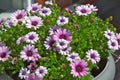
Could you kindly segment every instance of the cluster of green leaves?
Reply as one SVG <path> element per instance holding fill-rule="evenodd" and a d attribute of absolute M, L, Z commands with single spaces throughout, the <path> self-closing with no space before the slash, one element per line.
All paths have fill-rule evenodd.
<path fill-rule="evenodd" d="M 79 53 L 79 56 L 87 61 L 85 55 L 86 57 L 86 52 L 91 49 L 97 50 L 102 58 L 106 58 L 109 56 L 109 52 L 110 52 L 107 46 L 107 40 L 104 36 L 104 31 L 106 31 L 108 29 L 115 31 L 115 28 L 108 22 L 110 21 L 104 21 L 98 17 L 97 17 L 95 12 L 89 15 L 85 16 L 80 16 L 66 12 L 61 13 L 61 11 L 57 4 L 54 4 L 54 5 L 50 7 L 52 11 L 52 13 L 51 15 L 44 18 L 45 17 L 42 17 L 43 21 L 43 25 L 38 29 L 37 30 L 29 29 L 26 28 L 25 25 L 17 24 L 19 25 L 10 28 L 5 31 L 0 30 L 0 35 L 1 41 L 7 45 L 10 49 L 12 52 L 12 53 L 9 60 L 3 63 L 4 62 L 0 62 L 0 72 L 7 70 L 10 70 L 14 72 L 12 73 L 16 73 L 19 72 L 22 67 L 26 67 L 26 64 L 30 64 L 28 62 L 24 62 L 20 57 L 20 52 L 27 43 L 22 43 L 19 45 L 16 44 L 16 40 L 20 37 L 25 35 L 29 32 L 31 31 L 35 31 L 39 36 L 39 38 L 38 42 L 35 43 L 36 48 L 38 48 L 39 52 L 39 54 L 43 57 L 36 63 L 36 67 L 43 66 L 47 67 L 48 69 L 48 73 L 46 77 L 45 75 L 45 80 L 67 80 L 74 80 L 74 79 L 70 73 L 71 70 L 69 66 L 69 62 L 66 61 L 66 56 L 61 55 L 54 51 L 52 51 L 46 50 L 43 44 L 49 34 L 48 32 L 51 27 L 55 25 L 56 25 L 56 20 L 57 20 L 59 16 L 64 16 L 69 17 L 69 23 L 61 27 L 67 29 L 71 32 L 72 37 L 72 41 L 70 45 L 72 48 L 71 52 L 74 52 Z M 17 57 L 18 60 L 16 65 L 13 65 L 11 62 L 14 57 Z M 91 77 L 90 72 L 88 75 L 80 79 L 85 80 L 90 80 Z M 93 67 L 96 65 L 92 65 L 89 61 L 88 64 L 89 70 L 92 70 L 92 66 Z M 78 78 L 76 78 L 76 80 L 81 80 Z"/>

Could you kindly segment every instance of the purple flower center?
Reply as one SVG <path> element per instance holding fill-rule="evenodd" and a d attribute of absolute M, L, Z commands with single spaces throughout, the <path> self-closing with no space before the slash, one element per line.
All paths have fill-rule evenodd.
<path fill-rule="evenodd" d="M 65 48 L 63 49 L 61 50 L 64 51 L 65 51 L 69 48 Z"/>
<path fill-rule="evenodd" d="M 71 55 L 70 57 L 71 59 L 75 59 L 76 56 L 75 55 Z"/>
<path fill-rule="evenodd" d="M 39 72 L 41 74 L 45 71 L 42 69 L 40 69 Z"/>
<path fill-rule="evenodd" d="M 120 44 L 120 39 L 117 39 L 119 46 Z"/>
<path fill-rule="evenodd" d="M 32 10 L 35 11 L 39 8 L 36 7 L 33 7 Z"/>
<path fill-rule="evenodd" d="M 82 9 L 81 11 L 82 13 L 86 13 L 88 11 L 86 9 Z"/>
<path fill-rule="evenodd" d="M 12 26 L 14 24 L 11 22 L 9 22 L 9 26 Z"/>
<path fill-rule="evenodd" d="M 33 40 L 35 38 L 34 35 L 30 35 L 29 38 L 31 40 Z"/>
<path fill-rule="evenodd" d="M 16 18 L 19 19 L 21 19 L 23 17 L 22 14 L 18 14 Z"/>
<path fill-rule="evenodd" d="M 22 75 L 26 75 L 26 70 L 23 70 L 22 73 Z"/>
<path fill-rule="evenodd" d="M 5 58 L 6 56 L 6 52 L 3 52 L 0 54 L 1 58 Z"/>
<path fill-rule="evenodd" d="M 62 46 L 66 44 L 64 42 L 60 42 L 61 47 Z"/>
<path fill-rule="evenodd" d="M 51 47 L 55 47 L 55 41 L 53 40 L 52 41 L 51 40 L 49 44 Z"/>
<path fill-rule="evenodd" d="M 77 65 L 76 68 L 77 73 L 78 72 L 82 72 L 83 69 L 81 65 Z"/>
<path fill-rule="evenodd" d="M 32 21 L 32 25 L 34 26 L 37 26 L 38 24 L 38 22 L 36 21 Z"/>
<path fill-rule="evenodd" d="M 28 57 L 33 55 L 33 53 L 30 49 L 29 52 L 28 50 L 26 54 Z"/>
<path fill-rule="evenodd" d="M 65 39 L 66 41 L 67 38 L 65 34 L 62 34 L 58 37 L 61 39 Z"/>
<path fill-rule="evenodd" d="M 42 10 L 42 13 L 47 13 L 49 11 L 45 10 Z"/>
<path fill-rule="evenodd" d="M 111 44 L 112 46 L 116 46 L 115 42 L 112 42 Z"/>
<path fill-rule="evenodd" d="M 92 53 L 90 57 L 93 59 L 95 59 L 96 56 L 93 52 L 93 55 Z"/>
<path fill-rule="evenodd" d="M 65 19 L 61 19 L 60 22 L 65 22 Z"/>
<path fill-rule="evenodd" d="M 113 34 L 109 33 L 107 34 L 110 36 Z"/>

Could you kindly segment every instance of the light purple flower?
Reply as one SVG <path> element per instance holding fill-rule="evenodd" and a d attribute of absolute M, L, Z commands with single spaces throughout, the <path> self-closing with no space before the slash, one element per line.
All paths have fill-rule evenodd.
<path fill-rule="evenodd" d="M 42 5 L 37 4 L 39 3 L 35 3 L 33 4 L 27 8 L 28 12 L 32 11 L 30 12 L 35 13 L 36 13 L 41 9 Z"/>
<path fill-rule="evenodd" d="M 11 19 L 7 19 L 9 20 L 6 20 L 5 25 L 5 27 L 10 28 L 13 26 L 14 26 L 18 25 Z"/>
<path fill-rule="evenodd" d="M 118 43 L 119 49 L 120 47 L 120 33 L 118 33 L 117 35 L 116 33 L 116 38 Z"/>
<path fill-rule="evenodd" d="M 72 53 L 67 55 L 66 60 L 67 58 L 67 61 L 73 62 L 77 59 L 80 59 L 79 55 L 77 55 L 79 54 L 74 52 Z"/>
<path fill-rule="evenodd" d="M 27 66 L 30 71 L 31 71 L 35 70 L 36 66 L 35 68 L 35 62 L 30 63 L 28 66 Z"/>
<path fill-rule="evenodd" d="M 26 47 L 25 45 L 23 49 L 20 53 L 20 57 L 25 61 L 34 61 L 32 62 L 37 61 L 39 61 L 37 60 L 41 58 L 41 57 L 38 53 L 38 49 L 34 47 L 36 46 L 33 45 L 26 45 Z"/>
<path fill-rule="evenodd" d="M 26 11 L 24 10 L 18 10 L 12 14 L 11 19 L 17 23 L 25 23 L 25 18 L 27 15 Z"/>
<path fill-rule="evenodd" d="M 48 0 L 50 1 L 45 1 L 45 4 L 48 5 L 53 5 L 53 4 L 52 0 Z"/>
<path fill-rule="evenodd" d="M 51 9 L 49 8 L 43 7 L 45 8 L 42 8 L 39 12 L 40 15 L 44 17 L 47 16 L 49 16 L 51 13 Z"/>
<path fill-rule="evenodd" d="M 29 69 L 28 71 L 27 68 L 23 68 L 20 70 L 19 77 L 22 79 L 26 79 L 30 73 Z"/>
<path fill-rule="evenodd" d="M 72 68 L 71 71 L 71 75 L 72 73 L 73 77 L 77 77 L 82 78 L 80 77 L 84 76 L 88 74 L 87 62 L 83 61 L 85 60 L 78 60 L 80 59 L 73 61 L 75 62 L 70 63 L 70 67 Z"/>
<path fill-rule="evenodd" d="M 26 21 L 27 22 L 26 25 L 27 28 L 32 28 L 36 30 L 37 29 L 42 26 L 43 22 L 43 20 L 39 17 L 35 16 L 31 16 L 27 18 Z"/>
<path fill-rule="evenodd" d="M 45 78 L 44 77 L 47 73 L 48 72 L 46 67 L 40 66 L 40 67 L 36 69 L 35 73 L 37 76 L 37 77 L 41 78 Z"/>
<path fill-rule="evenodd" d="M 6 46 L 5 45 L 5 44 L 1 42 L 0 43 L 0 47 Z"/>
<path fill-rule="evenodd" d="M 86 53 L 87 55 L 86 56 L 89 62 L 89 59 L 93 64 L 99 62 L 100 60 L 100 56 L 98 52 L 98 51 L 92 49 L 87 52 Z"/>
<path fill-rule="evenodd" d="M 70 33 L 70 32 L 65 29 L 57 29 L 57 30 L 54 35 L 53 38 L 57 41 L 60 39 L 64 39 L 69 42 L 71 42 L 72 38 L 71 34 Z"/>
<path fill-rule="evenodd" d="M 58 39 L 60 40 L 56 41 L 56 47 L 60 49 L 64 49 L 68 47 L 69 42 L 63 39 Z"/>
<path fill-rule="evenodd" d="M 77 6 L 76 8 L 76 12 L 75 10 L 76 14 L 78 14 L 80 16 L 85 16 L 91 13 L 91 9 L 87 6 L 89 5 L 80 5 L 82 6 Z"/>
<path fill-rule="evenodd" d="M 36 77 L 34 73 L 30 74 L 29 74 L 27 78 L 24 80 L 43 80 L 40 78 Z"/>
<path fill-rule="evenodd" d="M 69 53 L 71 49 L 72 48 L 68 46 L 65 48 L 61 49 L 58 51 L 61 55 L 65 55 L 69 54 Z"/>
<path fill-rule="evenodd" d="M 108 45 L 109 49 L 114 50 L 118 50 L 118 43 L 116 39 L 111 39 L 108 41 Z"/>
<path fill-rule="evenodd" d="M 99 10 L 97 9 L 96 6 L 88 4 L 88 5 L 92 12 L 97 11 Z"/>
<path fill-rule="evenodd" d="M 37 33 L 35 32 L 29 32 L 29 33 L 25 35 L 25 41 L 28 43 L 35 44 L 35 42 L 37 42 L 39 38 Z"/>
<path fill-rule="evenodd" d="M 4 61 L 8 60 L 9 56 L 10 56 L 11 52 L 7 46 L 1 46 L 0 49 L 0 61 L 4 62 Z"/>
<path fill-rule="evenodd" d="M 0 19 L 0 26 L 3 25 L 6 20 L 7 19 L 1 18 Z"/>
<path fill-rule="evenodd" d="M 52 26 L 54 27 L 50 28 L 49 33 L 50 35 L 54 35 L 57 30 L 58 29 L 60 29 L 56 26 Z"/>
<path fill-rule="evenodd" d="M 23 42 L 25 41 L 25 37 L 23 36 L 21 37 L 19 37 L 16 42 L 18 45 Z"/>
<path fill-rule="evenodd" d="M 115 38 L 115 36 L 114 32 L 113 32 L 109 30 L 108 30 L 104 32 L 105 37 L 109 39 L 114 38 Z"/>
<path fill-rule="evenodd" d="M 57 25 L 62 26 L 68 23 L 68 18 L 63 16 L 59 16 L 57 21 Z"/>
<path fill-rule="evenodd" d="M 56 42 L 53 38 L 52 36 L 48 37 L 47 36 L 46 42 L 45 40 L 44 45 L 46 48 L 47 49 L 49 50 L 57 48 L 56 47 Z"/>

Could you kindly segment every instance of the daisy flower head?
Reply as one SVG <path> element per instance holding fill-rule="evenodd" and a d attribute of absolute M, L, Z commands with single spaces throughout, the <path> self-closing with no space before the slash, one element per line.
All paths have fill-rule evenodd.
<path fill-rule="evenodd" d="M 20 79 L 26 79 L 30 73 L 29 69 L 28 71 L 27 68 L 22 68 L 20 71 L 19 75 Z"/>
<path fill-rule="evenodd" d="M 72 38 L 71 34 L 70 33 L 70 32 L 65 29 L 60 29 L 62 28 L 58 29 L 57 30 L 53 36 L 53 37 L 57 42 L 59 39 L 63 39 L 69 42 L 71 42 Z"/>
<path fill-rule="evenodd" d="M 40 15 L 44 17 L 49 16 L 51 13 L 51 9 L 49 8 L 43 7 L 39 12 Z"/>
<path fill-rule="evenodd" d="M 70 63 L 70 67 L 72 68 L 71 71 L 72 76 L 73 74 L 73 77 L 79 77 L 79 78 L 88 74 L 87 62 L 83 61 L 85 60 L 78 60 L 80 59 L 73 61 L 75 62 Z"/>
<path fill-rule="evenodd" d="M 57 25 L 62 26 L 68 23 L 68 18 L 63 16 L 59 16 L 57 21 Z"/>
<path fill-rule="evenodd" d="M 53 4 L 52 0 L 47 0 L 46 2 L 45 0 L 45 5 L 53 5 Z"/>
<path fill-rule="evenodd" d="M 65 55 L 69 54 L 69 53 L 71 49 L 71 48 L 72 47 L 68 46 L 65 48 L 61 49 L 58 51 L 61 55 Z"/>
<path fill-rule="evenodd" d="M 24 80 L 43 80 L 41 78 L 35 77 L 37 76 L 33 73 L 31 74 L 29 74 L 27 78 Z"/>
<path fill-rule="evenodd" d="M 87 55 L 86 56 L 89 62 L 89 59 L 94 65 L 95 63 L 100 61 L 100 56 L 98 52 L 98 51 L 92 49 L 87 52 L 86 53 Z"/>
<path fill-rule="evenodd" d="M 20 57 L 25 61 L 33 61 L 34 62 L 41 58 L 41 57 L 38 53 L 38 49 L 34 47 L 36 46 L 32 45 L 26 45 L 26 47 L 25 45 L 23 49 L 20 53 Z"/>
<path fill-rule="evenodd" d="M 108 44 L 108 48 L 112 50 L 118 50 L 119 44 L 118 46 L 118 41 L 115 39 L 111 39 L 107 42 Z"/>
<path fill-rule="evenodd" d="M 109 30 L 105 31 L 104 30 L 104 34 L 107 39 L 115 38 L 115 36 L 114 32 L 113 32 Z"/>
<path fill-rule="evenodd" d="M 91 12 L 98 11 L 98 8 L 97 10 L 96 6 L 88 4 L 88 5 L 91 10 Z"/>
<path fill-rule="evenodd" d="M 37 77 L 41 78 L 45 78 L 44 77 L 47 73 L 48 72 L 46 67 L 40 66 L 40 67 L 36 69 L 35 73 L 37 76 Z"/>
<path fill-rule="evenodd" d="M 24 10 L 18 10 L 12 14 L 11 19 L 17 23 L 15 24 L 20 23 L 25 23 L 25 18 L 27 15 L 26 11 Z"/>
<path fill-rule="evenodd" d="M 75 11 L 77 15 L 82 16 L 86 16 L 91 13 L 91 10 L 88 5 L 80 5 L 82 6 L 78 6 L 76 7 L 76 11 Z"/>
<path fill-rule="evenodd" d="M 0 25 L 4 24 L 4 23 L 6 20 L 7 19 L 1 18 L 0 19 Z"/>
<path fill-rule="evenodd" d="M 118 33 L 117 35 L 116 33 L 116 38 L 118 43 L 119 49 L 120 47 L 120 33 Z"/>
<path fill-rule="evenodd" d="M 21 37 L 19 37 L 16 42 L 18 45 L 23 42 L 25 41 L 25 37 L 23 36 Z"/>
<path fill-rule="evenodd" d="M 52 26 L 54 27 L 50 28 L 49 33 L 50 35 L 54 35 L 57 30 L 58 29 L 60 29 L 56 26 Z"/>
<path fill-rule="evenodd" d="M 35 44 L 35 42 L 37 42 L 39 38 L 37 33 L 35 32 L 29 32 L 29 33 L 25 35 L 25 41 L 28 43 Z"/>
<path fill-rule="evenodd" d="M 64 49 L 68 46 L 69 42 L 63 39 L 58 39 L 60 40 L 56 41 L 56 47 L 60 49 Z"/>
<path fill-rule="evenodd" d="M 5 27 L 10 28 L 13 26 L 14 26 L 18 25 L 11 19 L 7 19 L 9 20 L 6 20 L 5 25 Z"/>
<path fill-rule="evenodd" d="M 39 3 L 35 3 L 33 4 L 27 8 L 28 12 L 32 11 L 30 12 L 35 13 L 36 13 L 41 9 L 42 5 L 37 4 Z"/>
<path fill-rule="evenodd" d="M 43 22 L 43 20 L 39 17 L 35 16 L 31 16 L 27 18 L 26 19 L 26 23 L 27 21 L 26 26 L 27 28 L 31 28 L 36 30 L 37 29 L 41 26 L 42 26 Z"/>
<path fill-rule="evenodd" d="M 6 46 L 5 45 L 5 44 L 1 42 L 0 43 L 0 47 Z"/>
<path fill-rule="evenodd" d="M 50 50 L 53 49 L 53 51 L 56 47 L 56 41 L 52 38 L 54 37 L 51 36 L 47 37 L 45 42 L 44 43 L 44 47 L 45 45 L 46 49 Z"/>
<path fill-rule="evenodd" d="M 67 55 L 66 60 L 67 58 L 67 61 L 73 62 L 78 59 L 80 59 L 79 55 L 77 54 L 79 53 L 73 53 L 75 52 L 72 53 Z"/>
<path fill-rule="evenodd" d="M 4 61 L 8 60 L 9 56 L 10 56 L 11 52 L 7 46 L 0 46 L 0 61 L 4 62 Z"/>

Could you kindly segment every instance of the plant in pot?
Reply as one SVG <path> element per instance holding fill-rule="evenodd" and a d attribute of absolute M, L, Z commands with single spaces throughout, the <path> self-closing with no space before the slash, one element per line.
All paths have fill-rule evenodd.
<path fill-rule="evenodd" d="M 105 21 L 104 21 L 98 17 L 97 17 L 96 13 L 97 9 L 95 6 L 87 4 L 87 5 L 76 6 L 75 11 L 76 9 L 76 11 L 72 13 L 68 10 L 65 11 L 67 12 L 61 12 L 60 7 L 58 7 L 54 0 L 52 1 L 47 1 L 45 2 L 46 6 L 39 5 L 38 3 L 33 4 L 25 10 L 18 10 L 12 14 L 11 18 L 5 19 L 0 19 L 0 72 L 3 73 L 5 72 L 14 79 L 17 80 L 68 80 L 90 80 L 94 79 L 93 70 L 96 67 L 98 70 L 99 68 L 98 64 L 101 64 L 101 61 L 108 58 L 110 54 L 114 53 L 114 51 L 119 49 L 120 35 L 120 34 L 116 34 L 116 30 L 109 22 L 110 18 Z"/>

